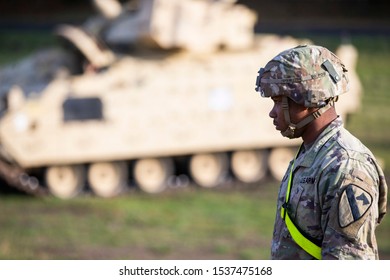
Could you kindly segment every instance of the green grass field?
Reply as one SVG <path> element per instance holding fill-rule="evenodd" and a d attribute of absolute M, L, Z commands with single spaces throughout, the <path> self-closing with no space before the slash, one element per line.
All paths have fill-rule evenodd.
<path fill-rule="evenodd" d="M 52 198 L 41 199 L 26 197 L 0 197 L 0 259 L 267 259 L 269 254 L 268 248 L 272 232 L 272 225 L 275 212 L 274 203 L 277 189 L 275 184 L 268 184 L 264 186 L 242 188 L 232 187 L 216 190 L 200 190 L 194 187 L 173 191 L 157 196 L 135 193 L 120 198 L 107 200 L 90 197 L 84 197 L 70 201 L 64 201 Z"/>
<path fill-rule="evenodd" d="M 269 181 L 257 186 L 245 187 L 233 185 L 214 190 L 201 190 L 194 187 L 172 191 L 156 196 L 133 192 L 121 198 L 107 200 L 87 196 L 68 201 L 51 198 L 37 198 L 21 195 L 0 194 L 0 259 L 265 259 L 269 258 L 269 250 L 275 213 L 275 203 L 279 182 Z M 360 111 L 350 117 L 347 127 L 367 145 L 380 158 L 384 160 L 386 177 L 390 180 L 390 106 L 389 83 L 390 37 L 381 36 L 360 36 L 350 38 L 359 51 L 358 71 L 364 87 L 363 105 Z M 55 44 L 47 35 L 28 36 L 0 33 L 0 65 L 12 61 L 46 44 Z M 390 218 L 386 217 L 383 223 L 378 228 L 377 234 L 381 259 L 390 259 Z M 340 38 L 329 36 L 311 36 L 313 42 L 327 46 L 332 49 L 338 45 Z"/>

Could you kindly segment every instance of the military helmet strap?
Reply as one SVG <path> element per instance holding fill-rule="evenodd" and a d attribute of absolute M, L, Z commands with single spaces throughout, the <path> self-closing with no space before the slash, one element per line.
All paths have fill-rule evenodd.
<path fill-rule="evenodd" d="M 289 110 L 288 98 L 284 95 L 282 98 L 282 109 L 284 114 L 285 120 L 288 126 L 286 130 L 281 133 L 284 136 L 290 138 L 295 138 L 295 131 L 305 126 L 311 122 L 315 119 L 319 118 L 320 116 L 332 107 L 332 102 L 330 102 L 323 107 L 320 108 L 316 111 L 306 117 L 302 120 L 296 124 L 293 124 L 291 121 Z"/>
<path fill-rule="evenodd" d="M 282 99 L 282 108 L 284 115 L 285 120 L 288 126 L 286 130 L 280 133 L 284 136 L 288 138 L 294 138 L 295 132 L 296 128 L 297 129 L 296 125 L 291 122 L 290 114 L 289 109 L 288 98 L 285 96 L 283 96 Z"/>

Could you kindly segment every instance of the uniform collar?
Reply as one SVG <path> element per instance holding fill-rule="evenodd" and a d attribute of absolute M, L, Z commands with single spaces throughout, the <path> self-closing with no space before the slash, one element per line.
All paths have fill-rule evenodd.
<path fill-rule="evenodd" d="M 339 131 L 343 126 L 343 122 L 340 116 L 338 116 L 335 120 L 330 123 L 325 129 L 317 138 L 307 151 L 305 151 L 304 155 L 296 160 L 296 162 L 295 167 L 299 166 L 308 167 L 312 166 L 313 163 L 319 151 L 326 142 Z"/>

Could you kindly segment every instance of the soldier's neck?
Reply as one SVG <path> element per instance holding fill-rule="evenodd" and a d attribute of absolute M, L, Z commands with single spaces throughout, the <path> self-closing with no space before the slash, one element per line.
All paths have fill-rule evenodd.
<path fill-rule="evenodd" d="M 305 127 L 304 131 L 301 136 L 303 141 L 305 145 L 310 145 L 314 143 L 314 142 L 322 132 L 331 122 L 337 118 L 337 114 L 335 109 L 336 108 L 332 107 L 330 109 L 325 112 L 318 118 L 314 120 Z"/>

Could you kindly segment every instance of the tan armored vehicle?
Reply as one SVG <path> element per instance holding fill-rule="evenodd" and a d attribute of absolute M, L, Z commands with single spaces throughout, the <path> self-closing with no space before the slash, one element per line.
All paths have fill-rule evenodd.
<path fill-rule="evenodd" d="M 87 186 L 98 196 L 113 197 L 124 191 L 132 180 L 144 191 L 154 193 L 164 190 L 172 181 L 187 173 L 198 186 L 211 187 L 219 185 L 230 175 L 245 183 L 259 182 L 270 172 L 279 180 L 292 156 L 290 147 L 298 145 L 297 141 L 287 140 L 277 132 L 268 116 L 272 104 L 258 96 L 254 89 L 257 69 L 282 50 L 305 42 L 288 37 L 254 35 L 253 28 L 257 18 L 254 12 L 232 1 L 172 0 L 146 0 L 124 6 L 115 1 L 99 1 L 94 1 L 101 13 L 80 27 L 62 25 L 56 32 L 70 43 L 78 53 L 81 72 L 60 73 L 39 92 L 27 92 L 16 84 L 10 88 L 7 98 L 7 107 L 0 120 L 0 137 L 2 164 L 17 166 L 24 183 L 34 189 L 39 182 L 28 177 L 35 174 L 54 196 L 70 198 L 78 194 Z M 357 104 L 347 103 L 343 99 L 337 104 L 343 116 L 356 109 Z"/>

